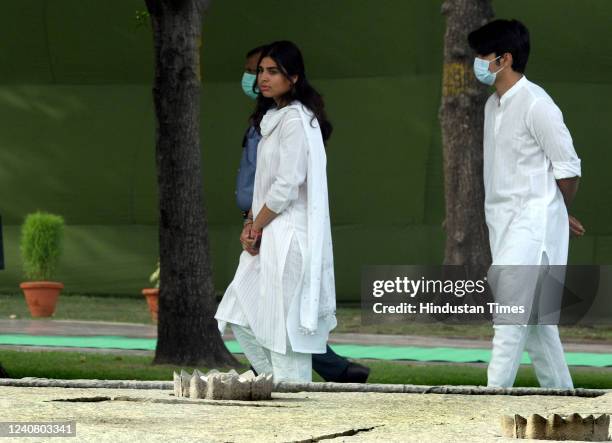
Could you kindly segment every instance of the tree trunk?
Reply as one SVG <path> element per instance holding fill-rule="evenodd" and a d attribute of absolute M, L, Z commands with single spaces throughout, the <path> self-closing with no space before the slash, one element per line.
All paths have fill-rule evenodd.
<path fill-rule="evenodd" d="M 9 374 L 6 371 L 0 363 L 0 378 L 10 378 Z"/>
<path fill-rule="evenodd" d="M 469 276 L 481 279 L 491 262 L 490 250 L 484 212 L 483 162 L 483 139 L 484 105 L 489 94 L 487 88 L 476 80 L 472 69 L 474 53 L 469 46 L 467 39 L 469 32 L 483 25 L 494 16 L 490 0 L 446 0 L 442 6 L 442 14 L 446 16 L 446 30 L 444 40 L 444 55 L 442 105 L 440 111 L 444 160 L 446 218 L 444 224 L 447 233 L 444 264 L 465 266 Z"/>
<path fill-rule="evenodd" d="M 202 19 L 208 0 L 146 0 L 153 30 L 155 61 L 155 74 L 153 92 L 156 121 L 156 158 L 159 200 L 159 215 L 160 288 L 157 347 L 154 362 L 213 367 L 239 364 L 225 348 L 213 317 L 216 306 L 209 251 L 206 216 L 202 192 L 200 137 L 200 52 Z"/>

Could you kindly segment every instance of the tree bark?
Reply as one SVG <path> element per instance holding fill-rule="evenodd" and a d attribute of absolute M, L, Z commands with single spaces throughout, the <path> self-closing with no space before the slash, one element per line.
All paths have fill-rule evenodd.
<path fill-rule="evenodd" d="M 156 159 L 159 200 L 160 294 L 159 299 L 158 338 L 154 363 L 168 363 L 185 365 L 214 367 L 239 364 L 225 347 L 213 318 L 216 304 L 209 251 L 206 214 L 202 192 L 200 137 L 200 53 L 202 20 L 208 0 L 146 0 L 153 31 L 155 62 L 153 93 L 156 121 Z"/>
<path fill-rule="evenodd" d="M 469 46 L 467 39 L 469 32 L 483 25 L 493 17 L 492 0 L 446 0 L 442 6 L 442 14 L 446 16 L 446 29 L 444 41 L 443 87 L 440 114 L 442 134 L 444 166 L 446 218 L 444 224 L 446 232 L 446 242 L 444 264 L 466 266 L 468 275 L 481 279 L 491 262 L 491 257 L 484 211 L 483 158 L 483 139 L 484 105 L 489 94 L 487 88 L 476 80 L 472 69 L 474 53 Z"/>

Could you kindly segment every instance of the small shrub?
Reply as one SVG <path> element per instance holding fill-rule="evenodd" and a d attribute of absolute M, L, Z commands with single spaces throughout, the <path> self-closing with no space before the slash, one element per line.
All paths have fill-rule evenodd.
<path fill-rule="evenodd" d="M 150 275 L 149 280 L 154 286 L 154 288 L 159 288 L 160 280 L 160 263 L 158 260 L 157 266 L 154 272 Z"/>
<path fill-rule="evenodd" d="M 34 281 L 43 281 L 52 279 L 56 270 L 62 250 L 62 246 L 64 226 L 64 219 L 60 216 L 42 212 L 37 212 L 27 216 L 22 226 L 20 247 L 23 263 L 24 273 L 27 279 Z"/>

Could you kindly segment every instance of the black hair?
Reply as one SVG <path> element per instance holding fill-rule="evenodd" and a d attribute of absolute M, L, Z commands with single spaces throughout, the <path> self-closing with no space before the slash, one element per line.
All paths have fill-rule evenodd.
<path fill-rule="evenodd" d="M 266 46 L 264 45 L 260 46 L 259 46 L 252 49 L 247 52 L 245 58 L 248 58 L 254 55 L 262 52 Z"/>
<path fill-rule="evenodd" d="M 264 57 L 269 57 L 274 60 L 282 74 L 291 81 L 291 77 L 297 76 L 297 80 L 283 98 L 287 104 L 296 99 L 313 113 L 313 120 L 317 118 L 322 134 L 323 140 L 327 141 L 331 135 L 333 128 L 326 115 L 323 98 L 310 84 L 306 76 L 303 58 L 299 48 L 293 43 L 289 41 L 276 41 L 263 48 L 258 63 L 258 67 Z M 269 109 L 276 107 L 274 99 L 265 97 L 259 92 L 256 103 L 256 107 L 250 118 L 252 125 L 259 131 L 262 118 Z"/>
<path fill-rule="evenodd" d="M 507 20 L 497 19 L 471 32 L 468 36 L 468 41 L 471 48 L 479 55 L 487 55 L 493 53 L 497 56 L 501 56 L 505 53 L 511 53 L 513 58 L 512 69 L 517 72 L 524 73 L 526 68 L 530 50 L 530 45 L 529 32 L 525 25 L 517 20 Z"/>

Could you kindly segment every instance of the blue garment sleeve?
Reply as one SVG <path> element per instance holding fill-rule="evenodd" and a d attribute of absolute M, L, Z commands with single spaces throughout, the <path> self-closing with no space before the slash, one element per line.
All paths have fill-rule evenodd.
<path fill-rule="evenodd" d="M 243 149 L 237 177 L 236 190 L 236 198 L 238 207 L 243 211 L 247 211 L 251 209 L 252 203 L 257 157 L 257 147 L 261 137 L 255 128 L 251 126 L 246 132 L 243 144 Z"/>

